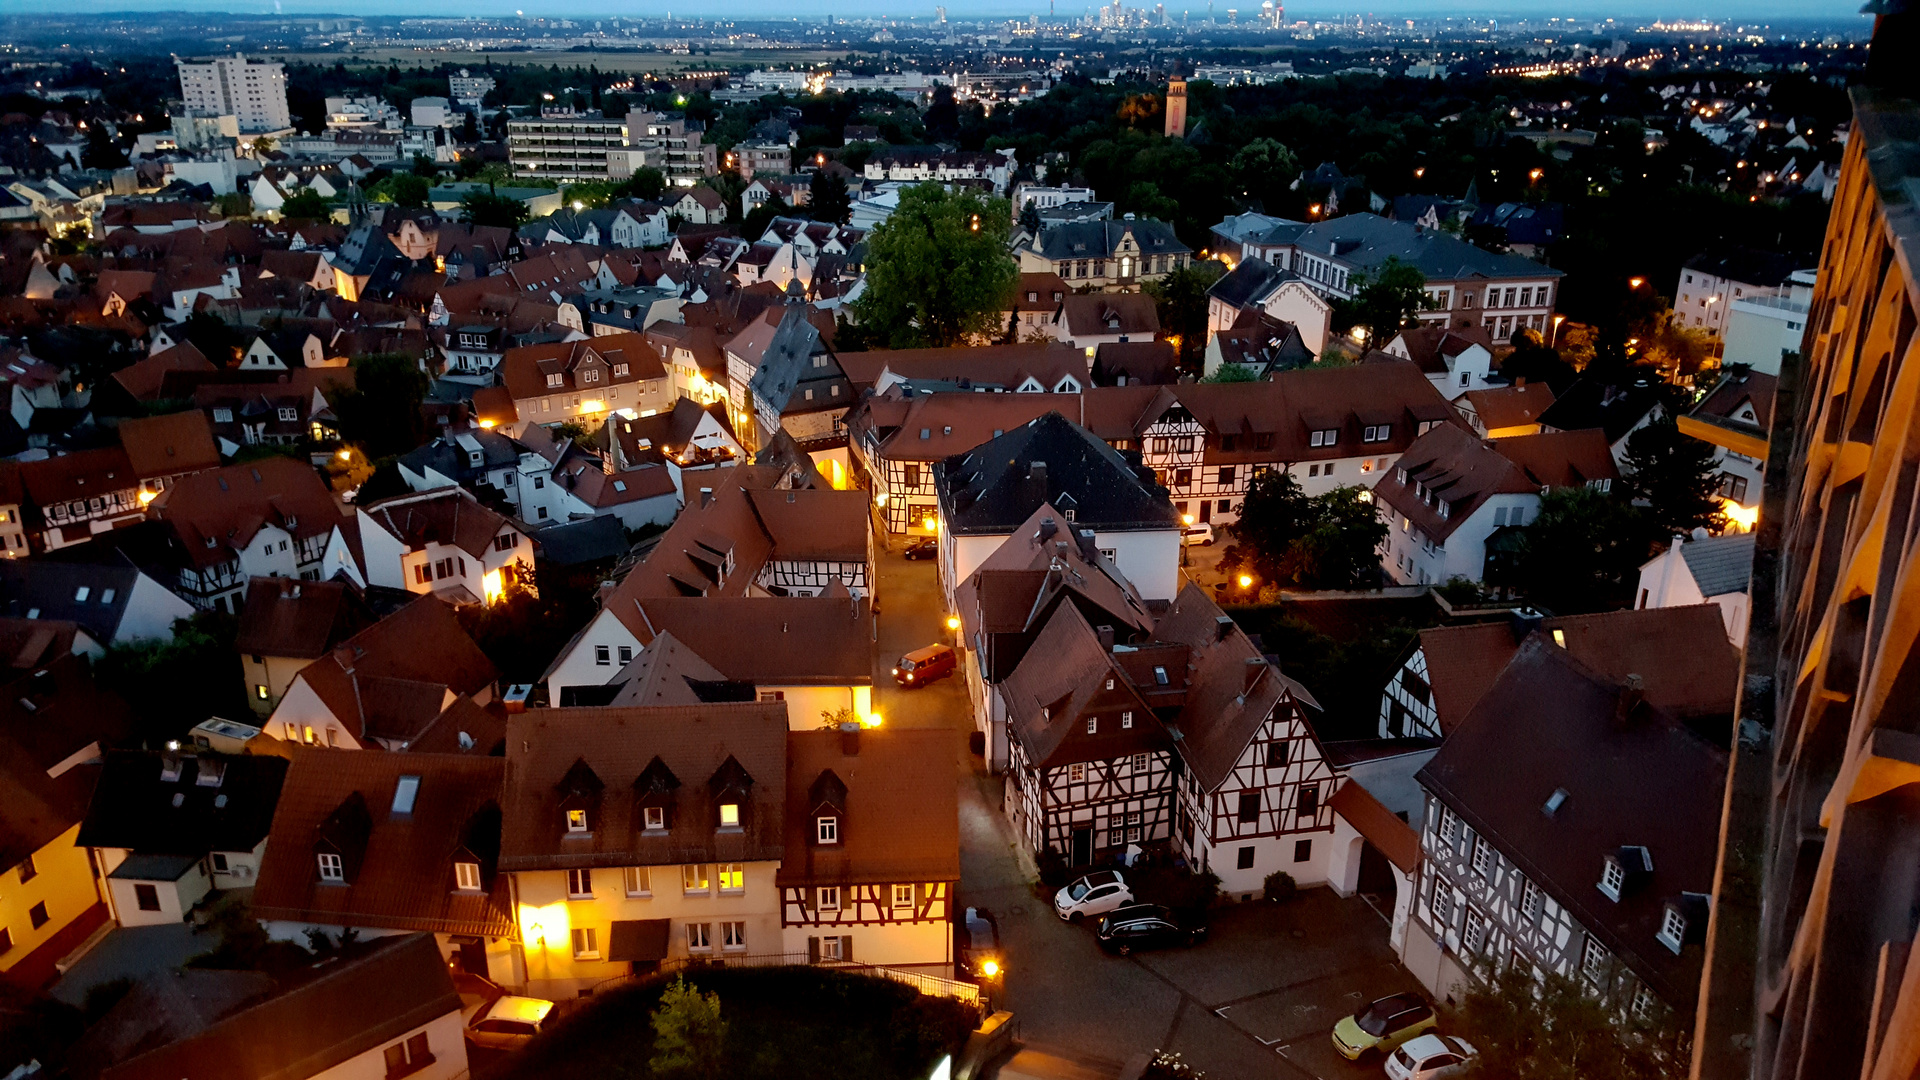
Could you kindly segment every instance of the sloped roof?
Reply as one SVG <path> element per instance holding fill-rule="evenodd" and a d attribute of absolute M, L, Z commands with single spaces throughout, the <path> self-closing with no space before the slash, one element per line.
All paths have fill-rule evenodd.
<path fill-rule="evenodd" d="M 1375 497 L 1412 521 L 1426 535 L 1443 542 L 1492 496 L 1502 494 L 1537 494 L 1541 485 L 1490 443 L 1461 428 L 1440 424 L 1416 439 L 1399 460 L 1397 468 L 1386 472 L 1375 484 Z M 1422 497 L 1416 485 L 1423 485 L 1434 504 Z M 1443 515 L 1435 504 L 1447 507 Z"/>
<path fill-rule="evenodd" d="M 772 544 L 772 559 L 865 562 L 869 552 L 872 517 L 867 493 L 859 490 L 780 490 L 759 489 L 744 492 Z"/>
<path fill-rule="evenodd" d="M 775 702 L 706 704 L 694 707 L 550 708 L 513 715 L 509 719 L 502 868 L 515 871 L 567 868 L 781 860 L 786 804 L 786 704 Z M 638 780 L 657 757 L 676 781 L 665 831 L 658 835 L 644 832 Z M 735 773 L 730 760 L 752 780 L 737 832 L 719 832 L 716 778 Z M 588 808 L 588 836 L 566 837 L 562 784 L 582 774 L 596 782 Z"/>
<path fill-rule="evenodd" d="M 619 687 L 609 704 L 615 706 L 696 706 L 709 699 L 701 694 L 698 684 L 717 684 L 727 682 L 726 676 L 696 654 L 669 631 L 663 631 L 611 680 L 610 685 Z"/>
<path fill-rule="evenodd" d="M 430 596 L 420 596 L 391 615 L 350 638 L 304 668 L 297 674 L 360 741 L 376 738 L 410 743 L 446 708 L 448 694 L 468 697 L 497 680 L 497 670 L 460 624 L 450 606 Z"/>
<path fill-rule="evenodd" d="M 1178 355 L 1172 344 L 1164 341 L 1103 342 L 1097 347 L 1092 370 L 1093 381 L 1102 385 L 1113 385 L 1123 376 L 1128 384 L 1171 384 L 1177 381 L 1179 373 Z"/>
<path fill-rule="evenodd" d="M 863 685 L 871 682 L 874 652 L 874 624 L 868 598 L 854 599 L 838 584 L 817 597 L 741 596 L 708 597 L 664 596 L 640 600 L 648 630 L 639 635 L 648 642 L 658 633 L 671 633 L 730 680 L 765 685 Z"/>
<path fill-rule="evenodd" d="M 510 520 L 480 503 L 472 494 L 461 488 L 445 488 L 382 499 L 359 507 L 360 516 L 381 528 L 410 549 L 417 550 L 432 542 L 453 546 L 477 558 L 483 557 L 500 531 L 509 525 Z"/>
<path fill-rule="evenodd" d="M 123 419 L 118 429 L 122 445 L 136 474 L 144 479 L 164 477 L 220 466 L 220 458 L 206 414 L 197 409 L 160 416 Z"/>
<path fill-rule="evenodd" d="M 965 453 L 935 464 L 934 478 L 942 510 L 943 527 L 958 535 L 1007 533 L 1022 524 L 1043 502 L 1074 513 L 1074 523 L 1109 531 L 1177 528 L 1178 518 L 1166 490 L 1153 481 L 1150 472 L 1056 412 L 1051 412 Z"/>
<path fill-rule="evenodd" d="M 1115 334 L 1140 335 L 1150 338 L 1160 330 L 1155 298 L 1142 293 L 1098 293 L 1094 294 L 1070 294 L 1061 301 L 1059 318 L 1064 319 L 1069 335 L 1076 337 Z"/>
<path fill-rule="evenodd" d="M 285 758 L 261 755 L 226 756 L 207 754 L 186 757 L 154 751 L 118 750 L 108 752 L 77 842 L 81 846 L 123 848 L 142 854 L 204 855 L 210 851 L 250 852 L 265 838 L 275 815 L 287 768 Z M 165 779 L 168 764 L 178 763 L 177 779 Z"/>
<path fill-rule="evenodd" d="M 1388 859 L 1395 867 L 1408 874 L 1414 873 L 1420 864 L 1421 854 L 1419 837 L 1412 827 L 1389 810 L 1359 783 L 1350 780 L 1340 786 L 1327 804 Z"/>
<path fill-rule="evenodd" d="M 421 934 L 370 943 L 361 955 L 340 960 L 293 989 L 221 1020 L 200 1034 L 124 1060 L 103 1073 L 104 1080 L 176 1080 L 187 1075 L 199 1080 L 304 1080 L 378 1048 L 438 1018 L 459 1012 L 462 1003 L 433 936 Z"/>
<path fill-rule="evenodd" d="M 507 875 L 497 873 L 504 759 L 480 754 L 344 752 L 294 746 L 251 904 L 257 918 L 495 937 L 516 936 Z M 323 884 L 318 877 L 315 849 L 328 818 L 357 794 L 372 820 L 362 848 L 347 864 L 347 881 Z M 469 892 L 456 889 L 455 854 L 464 850 L 480 862 L 482 891 Z M 419 777 L 411 812 L 395 813 L 394 797 L 401 776 Z"/>
<path fill-rule="evenodd" d="M 1755 546 L 1755 536 L 1751 532 L 1687 541 L 1681 547 L 1681 554 L 1703 597 L 1710 598 L 1746 591 L 1750 582 Z"/>
<path fill-rule="evenodd" d="M 1604 432 L 1598 429 L 1583 429 L 1572 431 L 1549 431 L 1495 440 L 1492 446 L 1502 455 L 1521 467 L 1530 479 L 1540 486 L 1564 487 L 1579 486 L 1595 481 L 1619 479 L 1620 473 L 1608 446 Z"/>
<path fill-rule="evenodd" d="M 1030 765 L 1047 768 L 1078 762 L 1109 759 L 1137 752 L 1168 749 L 1173 743 L 1162 723 L 1078 609 L 1069 603 L 1058 606 L 1026 654 L 1027 658 L 1002 683 L 1002 696 L 1007 701 L 1010 737 L 1018 740 Z M 1086 734 L 1083 717 L 1090 714 L 1106 715 L 1109 719 L 1092 735 Z M 1117 720 L 1122 711 L 1135 714 L 1132 728 L 1123 728 Z"/>
<path fill-rule="evenodd" d="M 1489 430 L 1534 424 L 1540 415 L 1553 401 L 1552 389 L 1543 383 L 1527 384 L 1479 390 L 1470 390 L 1463 395 L 1472 406 L 1482 425 Z"/>
<path fill-rule="evenodd" d="M 241 654 L 308 659 L 317 658 L 372 620 L 371 614 L 345 584 L 335 581 L 324 582 L 255 577 L 248 583 L 234 647 Z"/>
<path fill-rule="evenodd" d="M 891 461 L 933 462 L 974 449 L 989 440 L 1052 411 L 1077 410 L 1075 395 L 931 393 L 904 397 L 891 390 L 887 395 L 866 397 L 848 416 L 848 429 L 855 438 L 870 431 L 880 444 L 880 456 Z"/>
<path fill-rule="evenodd" d="M 946 729 L 890 729 L 847 733 L 815 730 L 790 732 L 787 737 L 787 805 L 784 855 L 775 879 L 781 886 L 914 882 L 957 882 L 960 878 L 958 793 L 952 780 L 960 749 L 958 735 Z M 845 787 L 837 844 L 825 845 L 814 843 L 811 790 L 828 771 Z"/>
<path fill-rule="evenodd" d="M 1619 684 L 1582 664 L 1542 634 L 1525 642 L 1508 668 L 1416 777 L 1479 834 L 1487 838 L 1674 1008 L 1688 1012 L 1698 991 L 1703 949 L 1690 944 L 1678 955 L 1656 942 L 1665 902 L 1680 900 L 1682 892 L 1712 893 L 1727 757 L 1698 738 L 1657 705 L 1633 705 Z M 1597 890 L 1605 857 L 1627 846 L 1645 846 L 1652 855 L 1652 878 L 1614 903 Z M 1567 792 L 1551 815 L 1542 809 L 1557 790 Z M 1553 703 L 1544 716 L 1539 703 Z"/>
<path fill-rule="evenodd" d="M 201 567 L 218 565 L 236 559 L 238 549 L 248 546 L 264 525 L 272 524 L 299 539 L 328 534 L 343 518 L 338 505 L 317 472 L 305 462 L 278 456 L 194 473 L 169 486 L 150 504 L 149 513 L 172 524 L 193 564 Z"/>
<path fill-rule="evenodd" d="M 1135 587 L 1094 546 L 1086 544 L 1058 510 L 1045 503 L 991 553 L 956 591 L 956 605 L 969 641 L 977 632 L 1008 633 L 1041 629 L 1036 623 L 1044 615 L 1051 600 L 1062 591 L 1072 591 L 1143 638 L 1153 632 L 1153 616 Z"/>

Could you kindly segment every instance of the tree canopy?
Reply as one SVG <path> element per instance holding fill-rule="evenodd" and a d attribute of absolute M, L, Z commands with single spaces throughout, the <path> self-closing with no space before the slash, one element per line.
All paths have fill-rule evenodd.
<path fill-rule="evenodd" d="M 302 189 L 284 202 L 279 211 L 281 219 L 321 221 L 331 220 L 331 210 L 323 197 L 311 189 Z"/>
<path fill-rule="evenodd" d="M 1153 281 L 1144 284 L 1142 290 L 1154 298 L 1161 327 L 1177 344 L 1181 362 L 1196 369 L 1206 347 L 1209 301 L 1208 290 L 1223 274 L 1224 268 L 1219 262 L 1205 261 L 1178 268 Z"/>
<path fill-rule="evenodd" d="M 844 177 L 825 169 L 815 171 L 810 181 L 807 208 L 808 216 L 814 220 L 837 224 L 844 223 L 849 213 L 851 201 L 847 183 Z"/>
<path fill-rule="evenodd" d="M 1412 324 L 1417 313 L 1428 308 L 1431 303 L 1424 290 L 1426 279 L 1419 269 L 1391 255 L 1373 274 L 1353 274 L 1348 281 L 1353 294 L 1352 300 L 1337 302 L 1337 313 L 1345 315 L 1345 323 L 1364 329 L 1368 345 L 1378 347 L 1393 338 L 1401 328 Z"/>
<path fill-rule="evenodd" d="M 1319 496 L 1307 496 L 1289 472 L 1272 469 L 1253 478 L 1232 531 L 1238 541 L 1221 556 L 1220 568 L 1225 574 L 1251 573 L 1263 584 L 1301 588 L 1342 588 L 1371 583 L 1379 574 L 1377 547 L 1389 534 L 1368 493 L 1357 487 L 1340 487 Z"/>
<path fill-rule="evenodd" d="M 1652 550 L 1646 516 L 1623 495 L 1587 487 L 1554 489 L 1543 496 L 1538 516 L 1526 527 L 1512 582 L 1534 604 L 1556 614 L 1578 614 L 1626 607 L 1640 567 Z"/>
<path fill-rule="evenodd" d="M 517 228 L 529 219 L 528 207 L 520 200 L 487 192 L 474 191 L 464 196 L 460 204 L 464 218 L 472 224 L 503 227 L 511 229 Z"/>
<path fill-rule="evenodd" d="M 1701 526 L 1717 532 L 1727 524 L 1718 499 L 1719 476 L 1714 446 L 1681 432 L 1673 418 L 1663 418 L 1630 434 L 1622 464 L 1626 489 L 1638 501 L 1644 501 L 1649 525 L 1664 535 L 1685 534 Z"/>
<path fill-rule="evenodd" d="M 867 236 L 867 286 L 852 306 L 859 321 L 890 348 L 952 346 L 970 337 L 988 338 L 1000 331 L 999 315 L 1008 308 L 1019 272 L 1007 249 L 1011 206 L 1003 199 L 986 199 L 969 192 L 950 192 L 938 184 L 926 183 L 904 189 L 896 211 Z"/>
<path fill-rule="evenodd" d="M 1611 1003 L 1603 1001 L 1574 979 L 1551 972 L 1538 980 L 1519 965 L 1509 964 L 1503 972 L 1483 972 L 1486 981 L 1470 981 L 1459 1016 L 1463 1035 L 1477 1050 L 1467 1075 L 1474 1080 L 1683 1080 L 1688 1074 L 1691 1041 L 1684 1024 L 1661 1027 L 1634 1017 L 1622 1017 Z"/>
<path fill-rule="evenodd" d="M 332 404 L 343 440 L 360 448 L 367 458 L 376 460 L 410 451 L 425 441 L 426 427 L 420 408 L 427 389 L 428 378 L 410 356 L 383 352 L 354 359 L 355 386 L 332 394 Z"/>

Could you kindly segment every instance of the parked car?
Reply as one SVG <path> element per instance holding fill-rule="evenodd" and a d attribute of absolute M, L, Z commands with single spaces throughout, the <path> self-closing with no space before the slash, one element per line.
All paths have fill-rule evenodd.
<path fill-rule="evenodd" d="M 968 906 L 964 912 L 959 938 L 958 974 L 963 978 L 981 982 L 997 980 L 1004 975 L 1004 966 L 997 929 L 997 922 L 988 910 Z"/>
<path fill-rule="evenodd" d="M 937 540 L 931 537 L 921 537 L 909 541 L 905 546 L 902 553 L 904 558 L 911 561 L 933 559 L 938 555 L 938 545 Z"/>
<path fill-rule="evenodd" d="M 468 1021 L 465 1031 L 465 1038 L 475 1046 L 493 1049 L 509 1050 L 522 1047 L 541 1031 L 545 1020 L 554 1008 L 554 1002 L 543 999 L 506 995 L 482 1006 Z"/>
<path fill-rule="evenodd" d="M 1436 1027 L 1437 1022 L 1433 1009 L 1415 993 L 1403 993 L 1375 1000 L 1355 1014 L 1340 1020 L 1331 1034 L 1334 1048 L 1349 1060 L 1357 1060 L 1371 1051 L 1389 1055 L 1402 1044 Z"/>
<path fill-rule="evenodd" d="M 1181 926 L 1166 908 L 1158 905 L 1131 905 L 1113 910 L 1100 921 L 1096 936 L 1101 948 L 1112 954 L 1125 956 L 1137 950 L 1175 945 L 1190 947 L 1204 940 L 1207 931 L 1204 926 L 1189 927 Z"/>
<path fill-rule="evenodd" d="M 1184 531 L 1184 543 L 1188 545 L 1212 546 L 1214 542 L 1214 534 L 1211 524 L 1203 522 L 1187 526 Z"/>
<path fill-rule="evenodd" d="M 1392 1080 L 1452 1080 L 1465 1075 L 1476 1050 L 1472 1045 L 1456 1037 L 1428 1033 L 1409 1040 L 1386 1059 L 1385 1074 Z"/>
<path fill-rule="evenodd" d="M 1100 871 L 1082 877 L 1059 890 L 1054 897 L 1055 912 L 1061 919 L 1077 923 L 1085 916 L 1102 914 L 1131 903 L 1133 899 L 1130 889 L 1117 871 Z"/>
<path fill-rule="evenodd" d="M 898 661 L 892 670 L 897 683 L 908 688 L 923 686 L 953 673 L 957 664 L 957 654 L 951 646 L 936 644 L 906 654 Z"/>

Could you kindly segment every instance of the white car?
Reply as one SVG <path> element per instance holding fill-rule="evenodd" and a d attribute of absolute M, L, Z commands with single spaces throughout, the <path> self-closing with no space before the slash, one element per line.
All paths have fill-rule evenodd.
<path fill-rule="evenodd" d="M 1057 892 L 1054 901 L 1057 915 L 1064 920 L 1076 922 L 1087 916 L 1103 914 L 1132 902 L 1133 896 L 1120 874 L 1114 871 L 1099 871 L 1076 880 Z"/>
<path fill-rule="evenodd" d="M 1211 546 L 1214 542 L 1214 532 L 1210 523 L 1198 523 L 1184 527 L 1184 543 L 1188 545 Z"/>
<path fill-rule="evenodd" d="M 1444 1080 L 1464 1076 L 1476 1051 L 1470 1044 L 1456 1037 L 1427 1033 L 1406 1042 L 1385 1059 L 1385 1073 L 1392 1080 Z"/>
<path fill-rule="evenodd" d="M 545 1020 L 554 1007 L 552 1000 L 506 995 L 482 1006 L 469 1018 L 465 1032 L 466 1039 L 475 1046 L 505 1050 L 518 1048 L 527 1044 L 542 1028 Z"/>

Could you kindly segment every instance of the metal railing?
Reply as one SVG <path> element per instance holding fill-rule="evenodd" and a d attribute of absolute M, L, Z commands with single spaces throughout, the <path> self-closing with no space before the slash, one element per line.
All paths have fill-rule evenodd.
<path fill-rule="evenodd" d="M 644 981 L 660 975 L 672 975 L 686 970 L 707 967 L 734 967 L 747 968 L 793 966 L 823 967 L 893 980 L 911 986 L 923 995 L 948 997 L 976 1003 L 981 1000 L 980 988 L 972 983 L 941 977 L 907 969 L 827 959 L 813 959 L 806 953 L 788 952 L 763 954 L 722 954 L 676 957 L 662 961 L 656 973 L 619 975 L 594 985 L 591 992 L 595 994 Z"/>

